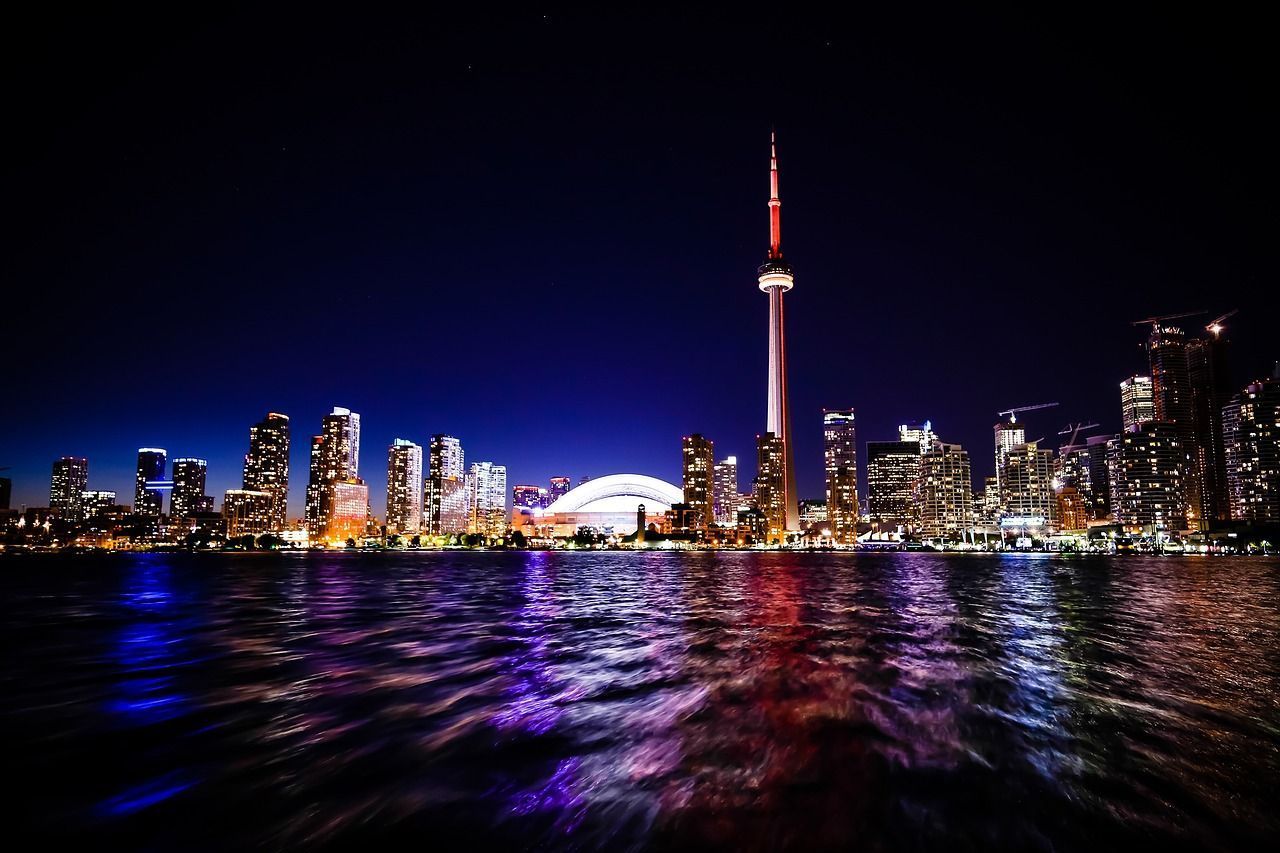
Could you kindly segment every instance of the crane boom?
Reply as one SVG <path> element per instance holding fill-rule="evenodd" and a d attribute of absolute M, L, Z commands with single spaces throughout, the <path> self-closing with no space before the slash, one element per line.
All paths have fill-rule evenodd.
<path fill-rule="evenodd" d="M 1002 416 L 1009 415 L 1011 422 L 1016 422 L 1016 413 L 1044 409 L 1059 406 L 1058 402 L 1051 402 L 1011 408 L 1003 410 L 999 410 L 997 414 Z"/>
<path fill-rule="evenodd" d="M 1157 328 L 1162 321 L 1189 317 L 1208 313 L 1204 310 L 1193 311 L 1154 316 L 1133 321 L 1132 325 L 1143 325 L 1149 323 Z"/>
<path fill-rule="evenodd" d="M 1222 324 L 1228 319 L 1239 313 L 1239 309 L 1234 309 L 1218 317 L 1205 326 L 1205 330 L 1216 336 L 1220 334 L 1223 330 Z"/>

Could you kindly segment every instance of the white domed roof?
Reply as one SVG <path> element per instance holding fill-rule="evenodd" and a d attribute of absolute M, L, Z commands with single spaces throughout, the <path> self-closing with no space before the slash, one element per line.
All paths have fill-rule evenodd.
<path fill-rule="evenodd" d="M 681 489 L 663 480 L 639 474 L 615 474 L 593 479 L 572 489 L 548 506 L 544 513 L 587 513 L 591 512 L 610 513 L 634 512 L 639 504 L 645 504 L 647 514 L 660 513 L 683 501 L 683 494 Z"/>

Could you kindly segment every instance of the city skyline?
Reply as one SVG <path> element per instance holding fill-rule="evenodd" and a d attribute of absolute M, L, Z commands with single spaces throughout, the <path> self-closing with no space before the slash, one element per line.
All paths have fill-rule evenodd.
<path fill-rule="evenodd" d="M 802 286 L 788 302 L 789 376 L 799 499 L 823 495 L 821 409 L 835 405 L 857 408 L 860 440 L 892 440 L 897 423 L 932 420 L 944 438 L 971 450 L 975 488 L 994 468 L 984 448 L 995 411 L 1045 398 L 1062 406 L 1028 422 L 1049 438 L 1068 420 L 1115 426 L 1114 383 L 1148 370 L 1142 335 L 1127 323 L 1156 311 L 1245 309 L 1230 322 L 1239 383 L 1269 373 L 1265 318 L 1249 311 L 1248 292 L 1271 278 L 1247 155 L 1203 123 L 1188 132 L 1158 97 L 1134 115 L 1107 79 L 1072 80 L 1090 96 L 1070 95 L 1056 76 L 1066 47 L 1050 40 L 1012 92 L 980 86 L 987 100 L 950 106 L 925 83 L 897 73 L 905 60 L 846 35 L 780 25 L 776 42 L 794 58 L 783 68 L 757 69 L 726 42 L 708 41 L 682 53 L 692 87 L 664 102 L 661 134 L 641 106 L 666 78 L 623 79 L 603 122 L 540 109 L 556 91 L 591 97 L 589 74 L 565 74 L 540 48 L 518 93 L 502 95 L 510 68 L 469 36 L 430 61 L 468 95 L 433 97 L 433 77 L 414 70 L 392 84 L 362 76 L 354 59 L 310 82 L 279 80 L 249 102 L 230 101 L 197 60 L 216 48 L 215 34 L 189 36 L 193 65 L 178 64 L 173 81 L 196 82 L 199 95 L 174 107 L 208 133 L 155 134 L 169 124 L 149 109 L 170 82 L 118 74 L 69 104 L 49 129 L 54 137 L 15 177 L 16 204 L 32 214 L 16 233 L 17 314 L 32 319 L 12 332 L 15 352 L 40 351 L 41 363 L 12 377 L 19 415 L 0 426 L 0 467 L 10 466 L 14 504 L 44 505 L 50 461 L 69 454 L 91 459 L 91 486 L 131 503 L 137 447 L 208 460 L 208 494 L 239 487 L 245 427 L 273 410 L 300 424 L 291 450 L 290 518 L 300 517 L 310 427 L 335 403 L 366 413 L 369 448 L 450 432 L 477 458 L 504 462 L 514 483 L 632 470 L 679 481 L 674 440 L 701 431 L 750 470 L 760 429 L 763 305 L 748 277 L 760 259 L 763 138 L 775 124 L 786 152 L 789 253 L 802 258 Z M 152 381 L 60 384 L 97 351 L 132 336 L 142 322 L 159 352 L 192 334 L 218 357 L 185 365 L 159 358 Z M 342 85 L 386 86 L 391 106 L 370 106 L 361 130 L 319 134 L 305 115 L 276 108 Z M 1088 306 L 1088 320 L 1059 323 L 1049 346 L 1043 326 L 998 320 L 1013 295 Z M 460 352 L 472 315 L 483 315 L 492 346 L 425 378 L 403 342 L 431 338 L 444 354 Z M 715 358 L 718 392 L 665 382 L 662 407 L 619 390 L 662 381 L 693 360 Z M 584 44 L 583 69 L 604 60 L 580 35 L 591 19 L 533 20 L 546 44 Z M 730 79 L 715 117 L 702 115 L 700 57 L 723 59 Z M 307 356 L 335 310 L 347 321 L 335 345 L 350 356 L 308 371 Z M 954 48 L 927 32 L 914 61 L 926 79 L 950 69 Z M 87 151 L 77 145 L 102 110 L 118 104 L 124 135 Z M 673 351 L 652 348 L 652 340 L 678 338 L 684 311 L 707 315 L 710 332 Z M 1122 51 L 1118 43 L 1096 47 L 1103 65 L 1134 85 L 1148 78 Z M 386 306 L 408 304 L 428 335 L 385 335 Z M 978 63 L 945 90 L 994 81 L 998 69 Z M 697 19 L 666 34 L 689 48 L 710 31 Z M 517 135 L 493 134 L 495 116 L 514 111 L 527 120 Z M 1205 150 L 1191 163 L 1169 139 L 1174 125 Z M 77 294 L 76 312 L 44 311 L 44 293 Z M 373 506 L 385 505 L 383 473 L 365 468 Z M 654 282 L 675 285 L 682 311 L 665 311 Z M 1198 104 L 1222 124 L 1247 120 L 1224 104 Z M 993 356 L 996 344 L 1037 357 L 1012 366 Z M 162 66 L 171 47 L 137 53 L 144 70 Z M 274 60 L 266 42 L 249 46 L 247 68 Z M 469 100 L 492 96 L 492 114 L 475 113 Z M 539 382 L 568 363 L 572 381 Z M 1179 98 L 1205 98 L 1200 88 L 1175 87 Z M 388 62 L 410 68 L 410 55 L 391 50 Z M 430 99 L 431 113 L 401 108 Z M 832 340 L 848 344 L 833 363 Z"/>

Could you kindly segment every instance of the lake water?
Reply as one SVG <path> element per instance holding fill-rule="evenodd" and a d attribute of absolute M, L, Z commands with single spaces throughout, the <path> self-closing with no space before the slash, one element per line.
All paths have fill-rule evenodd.
<path fill-rule="evenodd" d="M 59 842 L 154 850 L 280 848 L 797 849 L 1103 850 L 1155 843 L 1169 849 L 1250 849 L 1280 839 L 1280 562 L 1265 559 L 906 554 L 425 552 L 316 554 L 32 556 L 4 558 L 2 701 L 10 826 Z"/>

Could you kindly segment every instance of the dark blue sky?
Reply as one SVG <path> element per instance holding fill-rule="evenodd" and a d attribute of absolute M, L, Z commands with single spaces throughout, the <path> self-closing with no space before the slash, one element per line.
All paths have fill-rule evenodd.
<path fill-rule="evenodd" d="M 506 463 L 512 483 L 631 470 L 678 481 L 680 435 L 700 430 L 742 461 L 745 488 L 764 417 L 767 305 L 754 280 L 767 243 L 767 139 L 771 123 L 779 129 L 785 251 L 798 276 L 788 304 L 793 419 L 801 497 L 821 494 L 820 408 L 856 406 L 860 440 L 892 438 L 895 423 L 931 418 L 941 436 L 973 451 L 976 478 L 991 472 L 991 425 L 1001 407 L 1058 399 L 1062 408 L 1027 418 L 1031 435 L 1051 438 L 1070 419 L 1118 426 L 1118 381 L 1145 364 L 1134 319 L 1156 312 L 1244 309 L 1232 324 L 1239 378 L 1261 373 L 1276 354 L 1263 294 L 1276 281 L 1274 135 L 1259 21 L 992 18 L 868 15 L 857 21 L 583 16 L 550 10 L 509 17 L 352 20 L 229 9 L 191 29 L 151 17 L 23 21 L 6 68 L 9 109 L 4 331 L 8 360 L 0 464 L 12 466 L 15 504 L 46 504 L 50 462 L 64 453 L 90 457 L 90 484 L 131 498 L 134 449 L 147 444 L 209 459 L 211 493 L 237 486 L 249 425 L 270 409 L 291 415 L 295 435 L 290 510 L 301 511 L 308 437 L 335 403 L 363 413 L 362 471 L 382 512 L 387 443 L 446 431 L 461 437 L 469 459 Z"/>

